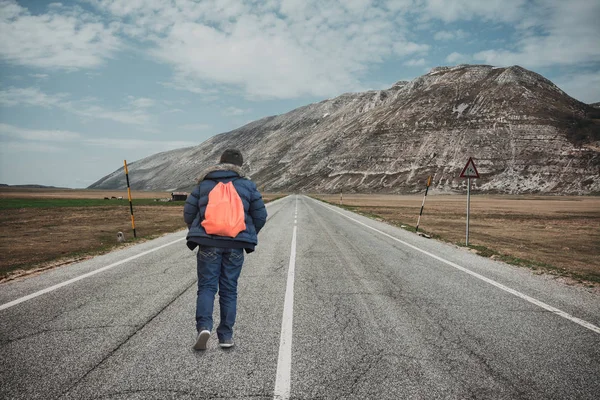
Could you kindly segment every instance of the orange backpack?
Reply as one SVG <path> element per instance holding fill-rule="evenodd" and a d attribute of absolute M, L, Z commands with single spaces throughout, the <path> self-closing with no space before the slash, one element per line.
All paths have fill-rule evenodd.
<path fill-rule="evenodd" d="M 220 182 L 210 191 L 204 219 L 201 224 L 207 233 L 213 235 L 224 236 L 233 238 L 246 229 L 245 220 L 245 215 L 242 201 L 232 182 L 224 183 Z"/>

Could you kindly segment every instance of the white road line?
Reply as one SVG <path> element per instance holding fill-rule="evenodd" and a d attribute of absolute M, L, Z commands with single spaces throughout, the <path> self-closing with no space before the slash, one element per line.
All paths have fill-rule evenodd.
<path fill-rule="evenodd" d="M 293 232 L 290 259 L 289 263 L 285 298 L 283 312 L 281 330 L 280 344 L 277 368 L 276 379 L 274 394 L 274 399 L 279 400 L 286 400 L 290 398 L 291 376 L 292 346 L 293 312 L 294 294 L 295 263 L 296 253 L 296 239 L 297 227 L 294 225 Z"/>
<path fill-rule="evenodd" d="M 181 238 L 166 244 L 120 261 L 98 269 L 72 279 L 39 291 L 4 304 L 0 305 L 0 311 L 11 307 L 39 296 L 53 291 L 78 281 L 115 267 L 122 264 L 148 254 L 173 244 L 186 239 L 186 238 Z M 286 198 L 286 197 L 267 203 L 267 207 L 276 203 Z"/>
<path fill-rule="evenodd" d="M 0 310 L 3 310 L 50 292 L 78 281 L 115 267 L 127 262 L 138 258 L 186 239 L 184 237 L 152 249 L 138 254 L 117 262 L 82 275 L 39 291 L 4 304 L 0 306 Z"/>
<path fill-rule="evenodd" d="M 596 333 L 600 334 L 600 327 L 579 318 L 575 317 L 570 314 L 529 296 L 508 287 L 493 280 L 468 269 L 410 244 L 346 215 L 343 213 L 329 206 L 323 204 L 319 201 L 312 199 L 319 204 L 355 222 L 413 249 L 440 261 L 470 275 L 486 282 L 498 288 L 514 295 L 553 313 L 578 324 Z"/>

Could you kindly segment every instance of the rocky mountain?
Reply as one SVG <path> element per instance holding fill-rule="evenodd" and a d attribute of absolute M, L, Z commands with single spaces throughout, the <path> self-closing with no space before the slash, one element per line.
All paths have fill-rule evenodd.
<path fill-rule="evenodd" d="M 409 82 L 401 81 L 386 90 L 350 93 L 295 109 L 285 114 L 265 118 L 211 138 L 198 146 L 156 154 L 135 162 L 128 167 L 133 189 L 158 190 L 190 190 L 200 170 L 216 162 L 224 149 L 234 147 L 243 150 L 245 167 L 254 181 L 266 191 L 323 192 L 366 192 L 411 193 L 423 190 L 428 174 L 433 176 L 432 191 L 451 192 L 464 190 L 467 182 L 458 176 L 469 157 L 473 157 L 481 178 L 472 180 L 473 187 L 480 192 L 568 194 L 600 193 L 600 110 L 571 98 L 551 82 L 540 75 L 518 66 L 501 68 L 484 65 L 461 65 L 454 67 L 439 67 Z M 122 167 L 89 187 L 111 189 L 126 187 Z"/>

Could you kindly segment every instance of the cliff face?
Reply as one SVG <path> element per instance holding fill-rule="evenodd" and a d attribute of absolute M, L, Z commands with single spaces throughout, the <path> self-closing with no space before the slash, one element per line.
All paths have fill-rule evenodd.
<path fill-rule="evenodd" d="M 157 154 L 131 164 L 129 168 L 133 188 L 153 190 L 189 189 L 200 169 L 216 162 L 224 149 L 234 147 L 242 150 L 246 161 L 245 166 L 256 183 L 267 191 L 344 192 L 375 192 L 408 193 L 422 190 L 428 174 L 433 176 L 432 190 L 445 193 L 459 190 L 467 183 L 458 176 L 469 157 L 473 157 L 481 177 L 471 183 L 480 191 L 513 193 L 586 194 L 600 192 L 600 110 L 570 97 L 542 76 L 517 66 L 506 68 L 462 65 L 455 67 L 440 67 L 410 82 L 399 82 L 387 90 L 348 94 L 302 107 L 282 115 L 261 119 L 230 132 L 215 136 L 199 146 Z M 115 188 L 126 186 L 122 168 L 95 183 L 92 188 Z"/>

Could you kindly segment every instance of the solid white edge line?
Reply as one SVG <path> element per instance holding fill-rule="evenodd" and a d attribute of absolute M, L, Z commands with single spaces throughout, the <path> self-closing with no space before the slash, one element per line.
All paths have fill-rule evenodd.
<path fill-rule="evenodd" d="M 293 232 L 290 259 L 288 270 L 286 289 L 283 312 L 281 330 L 280 343 L 277 367 L 276 379 L 274 393 L 274 399 L 279 400 L 286 400 L 290 398 L 291 380 L 292 342 L 293 314 L 294 292 L 295 265 L 296 251 L 296 237 L 297 227 L 294 225 Z"/>
<path fill-rule="evenodd" d="M 0 306 L 0 310 L 3 310 L 50 292 L 78 281 L 115 267 L 127 262 L 138 258 L 163 248 L 186 239 L 184 237 L 160 246 L 138 254 L 117 262 L 82 275 L 39 291 L 4 304 Z"/>
<path fill-rule="evenodd" d="M 381 234 L 404 245 L 431 257 L 455 268 L 505 291 L 566 319 L 576 323 L 596 333 L 600 334 L 600 327 L 565 312 L 536 299 L 510 288 L 491 279 L 479 274 L 459 265 L 428 252 L 388 234 L 370 226 L 326 205 L 319 201 L 312 199 L 319 204 L 355 222 Z"/>
<path fill-rule="evenodd" d="M 109 265 L 90 272 L 69 280 L 44 289 L 14 300 L 4 304 L 0 305 L 0 311 L 37 297 L 73 283 L 112 268 L 163 248 L 185 239 L 187 238 L 181 238 L 176 240 L 128 258 Z M 265 204 L 268 206 L 278 202 L 286 198 L 287 196 Z"/>

